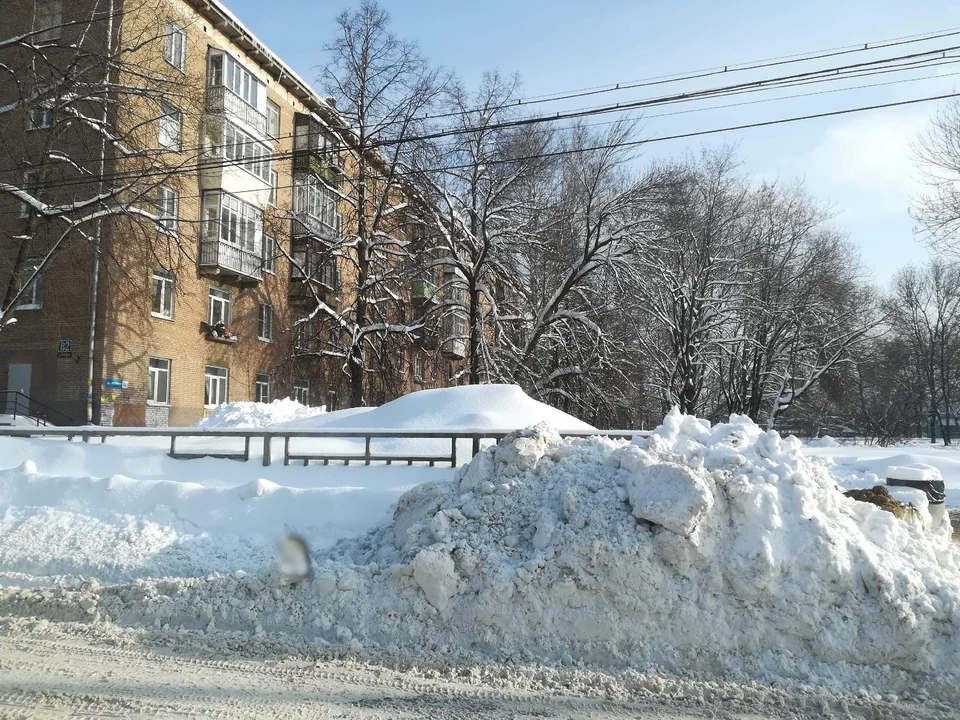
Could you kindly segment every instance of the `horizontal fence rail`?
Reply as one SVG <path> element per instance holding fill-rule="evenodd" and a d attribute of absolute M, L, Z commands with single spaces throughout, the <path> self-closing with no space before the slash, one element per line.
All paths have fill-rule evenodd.
<path fill-rule="evenodd" d="M 103 445 L 109 438 L 128 437 L 165 439 L 169 441 L 169 456 L 176 459 L 194 459 L 208 457 L 250 461 L 252 442 L 259 440 L 262 444 L 262 464 L 268 467 L 272 462 L 274 441 L 283 441 L 283 463 L 302 462 L 305 467 L 311 462 L 321 462 L 326 466 L 332 462 L 373 464 L 384 463 L 428 464 L 432 467 L 439 463 L 456 467 L 458 463 L 458 441 L 470 441 L 470 458 L 479 453 L 483 441 L 499 441 L 518 430 L 494 430 L 480 429 L 413 431 L 390 429 L 329 429 L 299 430 L 178 428 L 105 428 L 98 426 L 77 427 L 0 427 L 0 437 L 79 439 L 87 443 L 97 440 Z M 374 440 L 447 440 L 449 451 L 426 453 L 375 453 L 372 446 Z M 363 441 L 363 452 L 352 453 L 292 447 L 293 441 L 306 440 L 330 440 Z M 226 450 L 216 449 L 177 449 L 177 442 L 185 438 L 213 440 L 218 439 L 242 440 L 243 449 Z M 636 436 L 648 436 L 649 431 L 619 430 L 578 430 L 574 431 L 559 431 L 560 436 L 566 438 L 585 438 L 597 436 L 628 440 Z"/>

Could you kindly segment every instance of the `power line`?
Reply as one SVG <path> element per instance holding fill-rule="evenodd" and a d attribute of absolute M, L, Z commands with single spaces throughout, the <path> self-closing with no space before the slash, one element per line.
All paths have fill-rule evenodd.
<path fill-rule="evenodd" d="M 875 67 L 876 63 L 867 63 L 851 72 L 841 75 L 842 68 L 832 68 L 811 78 L 807 72 L 798 80 L 791 76 L 786 78 L 774 78 L 745 85 L 714 89 L 704 96 L 687 94 L 641 101 L 642 107 L 653 107 L 698 101 L 712 97 L 728 97 L 777 89 L 830 82 L 953 64 L 960 61 L 958 56 L 931 57 L 917 65 L 915 60 L 909 60 L 907 66 Z M 120 170 L 105 175 L 103 179 L 109 181 L 133 180 L 154 177 L 173 177 L 177 175 L 196 173 L 196 164 L 207 149 L 204 145 L 189 149 L 199 152 L 184 163 L 184 169 L 159 168 L 151 170 Z M 57 182 L 41 183 L 39 187 L 67 187 L 72 185 L 81 186 L 92 182 L 87 177 Z M 217 162 L 202 164 L 205 171 L 242 165 L 235 160 L 224 158 Z M 549 122 L 556 122 L 566 117 L 549 116 L 515 121 L 510 125 Z M 294 150 L 272 153 L 270 161 L 278 163 L 292 159 L 298 151 Z M 426 139 L 438 139 L 451 136 L 451 131 L 420 138 L 407 138 L 402 142 L 413 142 Z M 575 117 L 588 117 L 594 114 L 609 114 L 610 108 L 601 108 L 600 110 L 577 113 Z M 613 110 L 626 111 L 627 107 L 619 104 Z M 453 131 L 461 134 L 474 129 L 460 129 Z M 860 87 L 842 88 L 842 90 L 854 90 Z M 699 108 L 687 112 L 696 112 L 705 108 Z M 487 126 L 487 130 L 495 126 Z"/>
<path fill-rule="evenodd" d="M 682 102 L 755 89 L 764 89 L 770 86 L 787 86 L 821 80 L 826 81 L 836 77 L 856 77 L 860 74 L 884 70 L 882 64 L 900 61 L 908 61 L 905 67 L 886 68 L 891 72 L 914 69 L 928 63 L 946 58 L 946 53 L 960 50 L 960 45 L 930 51 L 832 68 L 795 74 L 781 77 L 664 96 L 618 104 L 579 109 L 542 116 L 523 118 L 473 127 L 448 129 L 397 140 L 385 140 L 375 144 L 374 148 L 385 147 L 402 143 L 423 141 L 473 133 L 480 130 L 487 131 L 514 128 L 548 122 L 553 122 L 615 112 L 624 112 L 671 102 Z"/>
<path fill-rule="evenodd" d="M 617 143 L 596 145 L 580 148 L 568 148 L 525 156 L 502 159 L 492 159 L 485 161 L 484 165 L 508 164 L 530 160 L 549 158 L 605 150 L 632 147 L 662 142 L 772 126 L 891 108 L 960 97 L 960 92 L 946 94 L 893 102 L 791 117 L 774 120 L 723 127 Z M 473 163 L 432 168 L 410 168 L 398 170 L 396 174 L 401 176 L 448 172 L 473 167 Z M 202 199 L 203 194 L 196 195 L 179 195 L 181 199 Z M 297 184 L 279 186 L 277 189 L 295 189 Z M 238 194 L 246 192 L 264 192 L 260 190 L 242 190 L 228 194 Z M 195 174 L 197 170 L 189 170 L 189 174 Z"/>
<path fill-rule="evenodd" d="M 637 80 L 610 84 L 523 98 L 501 105 L 506 108 L 553 102 L 587 96 L 706 78 L 715 76 L 830 58 L 855 53 L 874 51 L 910 44 L 926 42 L 960 34 L 960 28 L 950 28 L 943 30 L 827 49 L 720 66 L 682 73 L 658 76 Z M 421 116 L 417 120 L 430 120 L 481 112 L 488 108 L 480 106 L 453 112 Z"/>
<path fill-rule="evenodd" d="M 665 75 L 634 82 L 571 91 L 565 95 L 538 96 L 509 103 L 503 107 L 573 98 L 599 92 L 624 90 L 750 70 L 759 69 L 899 46 L 960 35 L 960 27 L 944 30 L 816 51 L 709 69 L 686 74 Z M 562 116 L 557 114 L 523 119 L 517 122 L 547 122 L 609 112 L 625 111 L 672 101 L 684 101 L 700 99 L 714 95 L 731 93 L 739 88 L 749 88 L 759 85 L 776 87 L 775 83 L 780 83 L 807 75 L 818 76 L 859 67 L 867 68 L 906 59 L 923 57 L 958 50 L 960 45 L 925 52 L 879 59 L 859 64 L 844 66 L 738 85 L 721 87 L 707 90 L 617 104 L 612 106 L 591 106 L 572 110 Z M 464 116 L 485 108 L 474 108 L 422 117 L 418 120 Z M 466 134 L 481 129 L 498 129 L 498 124 L 453 129 L 443 132 L 447 134 Z M 423 136 L 385 141 L 379 146 L 424 140 Z M 205 145 L 183 148 L 179 152 L 205 150 Z M 272 137 L 277 141 L 296 137 L 295 133 Z M 890 71 L 904 71 L 912 68 L 908 65 L 890 69 Z M 835 79 L 844 79 L 860 76 L 852 72 Z M 76 162 L 84 162 L 84 158 L 71 158 Z M 927 60 L 927 66 L 931 66 L 932 60 Z M 98 160 L 100 156 L 86 160 Z"/>

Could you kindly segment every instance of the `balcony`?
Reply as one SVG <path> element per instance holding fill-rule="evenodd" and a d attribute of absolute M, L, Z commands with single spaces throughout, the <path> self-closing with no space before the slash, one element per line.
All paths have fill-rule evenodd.
<path fill-rule="evenodd" d="M 322 243 L 301 238 L 294 241 L 292 246 L 291 281 L 289 287 L 290 298 L 308 301 L 313 299 L 314 293 L 327 303 L 334 303 L 340 292 L 340 276 L 335 258 L 331 254 L 331 248 Z"/>
<path fill-rule="evenodd" d="M 236 119 L 247 126 L 259 135 L 265 136 L 267 119 L 265 114 L 256 109 L 227 87 L 222 85 L 207 87 L 206 110 L 211 114 L 223 114 Z"/>
<path fill-rule="evenodd" d="M 310 213 L 303 211 L 296 211 L 293 213 L 292 228 L 294 238 L 305 237 L 312 237 L 328 241 L 335 241 L 340 239 L 340 224 L 338 215 L 335 223 L 328 222 Z"/>
<path fill-rule="evenodd" d="M 445 354 L 460 358 L 467 357 L 467 317 L 465 312 L 455 311 L 444 317 L 442 326 L 444 339 L 441 346 L 441 351 Z"/>
<path fill-rule="evenodd" d="M 339 139 L 331 130 L 315 120 L 312 116 L 298 112 L 295 116 L 295 137 L 293 159 L 293 173 L 314 173 L 333 185 L 339 185 L 343 165 L 341 156 Z"/>
<path fill-rule="evenodd" d="M 227 277 L 242 283 L 247 282 L 256 283 L 262 280 L 263 259 L 262 255 L 244 250 L 237 246 L 218 239 L 201 241 L 199 266 L 202 273 L 219 277 Z"/>
<path fill-rule="evenodd" d="M 411 280 L 411 299 L 414 304 L 423 303 L 437 304 L 438 300 L 437 293 L 438 289 L 436 284 L 421 278 Z"/>

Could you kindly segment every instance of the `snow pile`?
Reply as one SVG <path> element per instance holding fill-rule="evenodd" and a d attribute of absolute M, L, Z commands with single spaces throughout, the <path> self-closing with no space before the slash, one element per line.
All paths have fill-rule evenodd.
<path fill-rule="evenodd" d="M 298 422 L 326 414 L 324 407 L 315 408 L 304 406 L 295 400 L 289 398 L 275 400 L 271 403 L 237 402 L 220 405 L 208 416 L 197 423 L 196 427 L 215 428 L 261 428 L 281 423 Z"/>
<path fill-rule="evenodd" d="M 121 623 L 289 633 L 341 645 L 466 658 L 643 667 L 824 685 L 851 692 L 864 687 L 887 693 L 913 692 L 922 687 L 956 701 L 960 651 L 960 555 L 950 543 L 948 525 L 928 534 L 869 504 L 845 499 L 823 465 L 804 457 L 799 441 L 763 431 L 743 417 L 715 427 L 674 412 L 652 436 L 630 444 L 598 438 L 564 441 L 545 424 L 515 434 L 477 456 L 453 481 L 424 482 L 399 499 L 393 520 L 316 558 L 313 576 L 291 587 L 277 572 L 256 576 L 241 573 L 54 592 L 0 591 L 0 609 L 72 619 L 109 618 Z"/>
<path fill-rule="evenodd" d="M 305 418 L 285 425 L 308 429 L 312 427 L 361 429 L 383 428 L 413 430 L 487 429 L 508 430 L 527 427 L 544 421 L 562 430 L 591 430 L 595 428 L 566 413 L 529 397 L 517 385 L 469 385 L 410 393 L 383 405 L 363 412 L 333 419 L 323 417 Z"/>

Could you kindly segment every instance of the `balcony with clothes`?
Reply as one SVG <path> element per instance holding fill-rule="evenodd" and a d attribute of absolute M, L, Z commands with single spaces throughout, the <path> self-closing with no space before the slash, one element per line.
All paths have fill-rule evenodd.
<path fill-rule="evenodd" d="M 289 290 L 291 299 L 312 300 L 316 297 L 328 304 L 334 304 L 340 296 L 341 286 L 341 277 L 333 246 L 312 238 L 294 238 L 291 248 L 290 279 Z"/>
<path fill-rule="evenodd" d="M 294 238 L 305 237 L 313 237 L 330 243 L 339 241 L 341 234 L 341 218 L 338 207 L 340 196 L 335 189 L 315 174 L 310 173 L 303 175 L 294 175 L 294 202 L 292 227 Z"/>
<path fill-rule="evenodd" d="M 201 274 L 242 283 L 256 283 L 262 281 L 263 265 L 263 228 L 262 212 L 257 208 L 229 194 L 221 192 L 206 192 L 203 198 L 203 235 L 201 241 L 199 266 Z"/>
<path fill-rule="evenodd" d="M 266 135 L 267 127 L 266 102 L 266 86 L 254 74 L 233 57 L 220 51 L 211 50 L 208 59 L 208 72 L 206 98 L 206 110 L 208 114 L 224 116 L 233 119 L 249 130 L 262 137 Z"/>
<path fill-rule="evenodd" d="M 303 113 L 296 113 L 294 120 L 295 125 L 293 163 L 293 173 L 298 174 L 314 173 L 333 186 L 339 187 L 343 168 L 343 164 L 339 137 L 329 127 L 317 120 L 315 116 Z"/>

